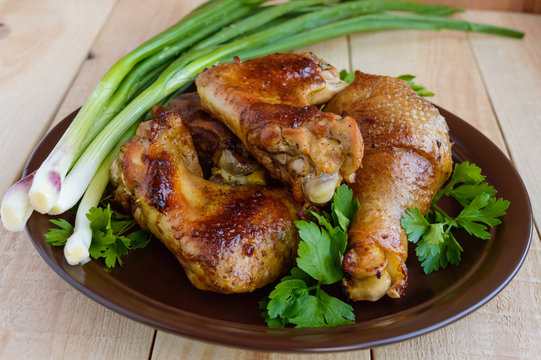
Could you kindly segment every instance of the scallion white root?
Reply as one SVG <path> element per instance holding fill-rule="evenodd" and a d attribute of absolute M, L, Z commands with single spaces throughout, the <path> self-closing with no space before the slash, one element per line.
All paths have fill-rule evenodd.
<path fill-rule="evenodd" d="M 28 176 L 18 181 L 9 188 L 2 200 L 0 207 L 0 215 L 5 228 L 10 231 L 22 231 L 28 219 L 31 215 L 33 211 L 28 195 L 32 182 L 35 173 L 33 173 Z"/>

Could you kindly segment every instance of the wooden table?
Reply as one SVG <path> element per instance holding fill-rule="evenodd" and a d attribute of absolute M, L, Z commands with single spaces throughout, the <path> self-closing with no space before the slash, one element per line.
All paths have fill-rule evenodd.
<path fill-rule="evenodd" d="M 514 358 L 535 359 L 541 355 L 541 257 L 539 231 L 541 216 L 541 57 L 541 16 L 483 11 L 472 11 L 460 16 L 466 19 L 517 28 L 527 33 L 523 40 L 454 32 L 389 31 L 345 37 L 308 48 L 337 67 L 395 76 L 408 73 L 417 75 L 418 81 L 437 94 L 432 101 L 471 123 L 489 137 L 513 160 L 529 190 L 536 223 L 531 248 L 524 264 L 512 282 L 490 302 L 471 315 L 444 328 L 408 341 L 369 350 L 345 353 L 310 355 L 258 353 L 194 341 L 162 332 L 123 317 L 90 300 L 70 286 L 50 269 L 34 249 L 25 233 L 10 233 L 0 227 L 0 358 L 5 359 L 89 358 L 98 359 L 268 359 L 361 359 Z M 0 151 L 3 155 L 0 195 L 18 177 L 29 154 L 46 131 L 82 103 L 106 70 L 122 55 L 171 24 L 192 9 L 200 1 L 86 0 L 4 0 L 0 5 Z"/>

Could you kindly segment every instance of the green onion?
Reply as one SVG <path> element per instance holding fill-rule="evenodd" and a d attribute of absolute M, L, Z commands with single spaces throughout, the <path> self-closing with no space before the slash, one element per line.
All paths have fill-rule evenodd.
<path fill-rule="evenodd" d="M 97 206 L 109 182 L 109 177 L 110 169 L 116 157 L 123 142 L 131 137 L 135 134 L 138 124 L 136 123 L 122 135 L 113 151 L 108 154 L 94 175 L 78 207 L 75 220 L 75 224 L 73 233 L 67 240 L 64 249 L 64 254 L 67 262 L 71 265 L 83 264 L 89 260 L 89 249 L 92 238 L 92 232 L 90 228 L 90 222 L 86 215 L 88 214 L 91 208 Z"/>
<path fill-rule="evenodd" d="M 208 22 L 216 21 L 223 16 L 224 11 L 234 11 L 239 5 L 239 1 L 231 0 L 218 0 L 203 11 L 182 20 L 171 28 L 143 44 L 120 60 L 107 72 L 79 112 L 68 129 L 47 158 L 36 172 L 29 193 L 29 197 L 34 209 L 42 213 L 49 211 L 58 199 L 64 178 L 75 156 L 77 151 L 94 119 L 102 111 L 102 107 L 107 103 L 125 76 L 139 61 L 184 38 L 189 37 L 208 26 Z"/>
<path fill-rule="evenodd" d="M 472 23 L 461 20 L 437 17 L 419 16 L 414 16 L 410 15 L 406 16 L 385 14 L 376 14 L 374 15 L 366 15 L 362 17 L 348 19 L 316 28 L 294 36 L 271 43 L 262 48 L 254 49 L 250 49 L 239 54 L 238 56 L 243 59 L 248 59 L 260 56 L 261 52 L 270 53 L 286 51 L 352 33 L 389 29 L 406 29 L 429 30 L 435 31 L 443 29 L 447 29 L 464 31 L 479 32 L 516 38 L 524 37 L 524 33 L 519 31 L 490 25 Z"/>

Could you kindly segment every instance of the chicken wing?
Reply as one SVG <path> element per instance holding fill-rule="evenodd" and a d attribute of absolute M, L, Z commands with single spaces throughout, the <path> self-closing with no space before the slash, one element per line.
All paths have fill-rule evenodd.
<path fill-rule="evenodd" d="M 113 165 L 111 175 L 115 190 L 115 198 L 130 209 L 134 217 L 141 226 L 151 231 L 177 258 L 193 285 L 200 289 L 223 293 L 249 292 L 272 282 L 289 269 L 294 259 L 299 239 L 294 224 L 300 206 L 294 202 L 288 190 L 256 186 L 229 186 L 208 181 L 201 177 L 202 173 L 189 131 L 178 114 L 165 111 L 156 118 L 140 125 L 135 136 L 123 145 L 121 153 Z"/>
<path fill-rule="evenodd" d="M 445 120 L 433 105 L 416 94 L 407 83 L 396 78 L 371 75 L 357 72 L 354 82 L 331 100 L 325 109 L 334 113 L 352 116 L 359 126 L 365 145 L 365 153 L 362 168 L 357 171 L 356 180 L 352 187 L 354 194 L 360 201 L 360 206 L 350 226 L 348 250 L 343 259 L 344 283 L 352 300 L 377 300 L 386 294 L 397 299 L 403 294 L 407 284 L 407 269 L 405 264 L 408 244 L 407 237 L 400 223 L 404 210 L 409 207 L 418 208 L 424 214 L 428 209 L 433 198 L 452 171 L 451 145 Z"/>
<path fill-rule="evenodd" d="M 197 75 L 196 84 L 204 108 L 214 115 L 242 140 L 247 148 L 272 176 L 290 186 L 296 199 L 300 201 L 306 199 L 313 203 L 323 204 L 331 199 L 335 189 L 343 179 L 352 182 L 362 159 L 363 148 L 361 135 L 353 119 L 321 111 L 313 106 L 326 102 L 348 84 L 340 80 L 336 69 L 309 53 L 299 54 L 274 54 L 244 62 L 226 63 L 208 69 Z"/>

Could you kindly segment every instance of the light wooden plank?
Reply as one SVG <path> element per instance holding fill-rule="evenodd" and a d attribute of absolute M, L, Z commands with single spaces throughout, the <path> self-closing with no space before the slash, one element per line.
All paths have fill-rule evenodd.
<path fill-rule="evenodd" d="M 33 248 L 26 234 L 12 234 L 0 228 L 0 236 L 3 240 L 0 244 L 0 328 L 0 359 L 36 359 L 59 358 L 88 359 L 146 359 L 150 351 L 154 330 L 117 314 L 94 302 L 71 287 L 50 269 Z M 91 49 L 84 49 L 84 57 L 90 52 L 92 56 L 84 62 L 55 119 L 55 123 L 83 103 L 106 70 L 119 58 L 133 48 L 177 21 L 195 6 L 197 2 L 179 2 L 175 0 L 164 0 L 159 3 L 143 1 L 122 0 L 116 6 Z M 63 53 L 59 53 L 56 63 L 62 63 Z M 24 128 L 19 124 L 19 133 Z M 3 133 L 1 139 L 7 139 Z"/>
<path fill-rule="evenodd" d="M 345 36 L 340 38 L 314 44 L 304 48 L 296 50 L 296 52 L 303 52 L 305 51 L 312 52 L 339 70 L 345 69 L 349 71 L 351 67 L 349 56 L 348 43 L 347 37 Z"/>
<path fill-rule="evenodd" d="M 467 18 L 474 18 L 481 22 L 501 25 L 523 30 L 526 34 L 525 38 L 520 41 L 474 34 L 471 37 L 472 46 L 495 111 L 514 162 L 520 173 L 530 194 L 534 215 L 537 225 L 541 226 L 541 162 L 539 140 L 541 133 L 541 60 L 541 16 L 494 13 L 466 13 Z"/>
<path fill-rule="evenodd" d="M 491 104 L 466 35 L 452 32 L 432 33 L 413 31 L 402 31 L 353 36 L 351 42 L 353 66 L 367 72 L 385 74 L 396 76 L 405 73 L 411 73 L 418 76 L 417 80 L 437 94 L 431 100 L 463 118 L 480 130 L 505 151 L 505 143 L 498 129 L 498 125 L 491 108 Z M 523 267 L 510 285 L 488 304 L 464 319 L 444 328 L 423 336 L 404 342 L 374 349 L 374 358 L 378 360 L 395 358 L 408 359 L 428 358 L 433 359 L 477 358 L 535 358 L 541 349 L 541 310 L 538 305 L 541 292 L 540 250 L 535 234 L 534 243 Z M 538 145 L 531 149 L 540 149 Z"/>
<path fill-rule="evenodd" d="M 97 34 L 115 3 L 115 0 L 100 0 L 92 1 L 76 0 L 72 1 L 36 0 L 23 1 L 9 0 L 0 3 L 0 21 L 2 25 L 0 34 L 0 124 L 3 134 L 3 175 L 0 180 L 0 195 L 4 193 L 14 180 L 18 177 L 31 150 L 42 135 L 79 68 Z"/>
<path fill-rule="evenodd" d="M 370 360 L 370 351 L 357 351 L 340 353 L 318 354 L 295 354 L 277 353 L 257 352 L 245 350 L 241 350 L 229 347 L 206 344 L 190 340 L 162 332 L 158 332 L 152 356 L 152 360 L 172 359 L 195 360 L 220 360 L 224 359 L 247 360 L 330 360 Z"/>

